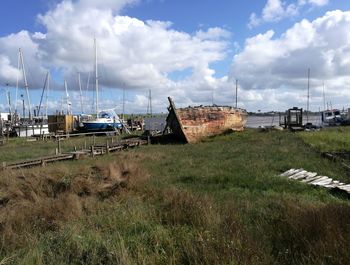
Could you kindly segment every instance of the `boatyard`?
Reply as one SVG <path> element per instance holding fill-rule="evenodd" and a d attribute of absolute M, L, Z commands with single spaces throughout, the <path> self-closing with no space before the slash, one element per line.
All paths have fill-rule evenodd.
<path fill-rule="evenodd" d="M 123 264 L 162 264 L 169 261 L 175 264 L 184 263 L 209 264 L 228 263 L 233 260 L 247 264 L 266 264 L 281 263 L 303 264 L 305 260 L 318 264 L 331 260 L 333 264 L 341 264 L 350 259 L 347 245 L 350 240 L 348 221 L 350 217 L 350 128 L 345 126 L 321 126 L 313 124 L 302 108 L 293 107 L 277 115 L 263 117 L 267 124 L 256 118 L 253 128 L 247 128 L 248 113 L 243 109 L 227 106 L 196 106 L 178 108 L 169 96 L 168 115 L 133 115 L 125 122 L 116 114 L 107 117 L 105 111 L 95 116 L 82 117 L 83 121 L 93 124 L 94 128 L 82 126 L 81 117 L 68 114 L 48 115 L 47 121 L 41 120 L 41 124 L 21 125 L 3 121 L 0 142 L 0 221 L 3 240 L 1 255 L 12 264 L 62 263 L 78 264 L 81 259 L 95 265 L 94 260 L 104 260 L 106 264 L 114 264 L 124 259 Z M 25 133 L 14 133 L 18 127 L 25 128 Z"/>
<path fill-rule="evenodd" d="M 55 155 L 58 141 L 28 141 L 18 138 L 1 146 L 1 161 L 30 160 L 39 166 L 12 170 L 10 163 L 1 173 L 1 204 L 0 217 L 6 241 L 5 253 L 11 253 L 11 249 L 24 246 L 37 253 L 35 257 L 30 254 L 19 254 L 11 259 L 17 263 L 27 263 L 28 258 L 38 261 L 43 260 L 74 262 L 79 259 L 105 259 L 112 263 L 120 259 L 120 250 L 128 253 L 127 262 L 137 263 L 141 260 L 158 263 L 170 259 L 176 263 L 183 259 L 183 253 L 191 254 L 191 259 L 199 261 L 204 257 L 212 263 L 224 260 L 240 259 L 251 264 L 259 260 L 266 264 L 273 260 L 284 263 L 291 259 L 297 263 L 303 261 L 305 255 L 317 263 L 329 258 L 318 255 L 325 247 L 335 264 L 341 264 L 348 259 L 347 243 L 350 236 L 346 227 L 350 212 L 349 200 L 346 193 L 332 191 L 317 185 L 317 178 L 311 179 L 308 173 L 317 172 L 319 183 L 330 184 L 330 180 L 346 188 L 349 181 L 349 169 L 341 165 L 350 161 L 344 156 L 344 160 L 328 159 L 321 154 L 328 150 L 334 153 L 338 150 L 349 151 L 348 140 L 349 128 L 343 127 L 311 132 L 271 131 L 267 133 L 252 129 L 206 138 L 196 144 L 177 143 L 145 145 L 132 139 L 124 141 L 121 136 L 103 136 L 71 137 L 60 140 L 62 156 L 69 156 L 68 160 L 50 164 L 33 158 L 49 153 Z M 81 151 L 85 152 L 81 159 L 70 158 Z M 114 245 L 121 237 L 126 245 Z M 303 181 L 302 176 L 307 179 L 314 182 L 315 186 Z M 128 142 L 135 144 L 137 148 L 126 148 Z M 108 152 L 107 146 L 122 152 Z M 51 248 L 55 248 L 60 254 L 52 255 Z M 315 227 L 323 233 L 313 234 Z M 106 252 L 97 252 L 102 245 Z M 93 144 L 94 153 L 87 152 Z M 133 234 L 135 228 L 143 233 Z M 204 252 L 198 251 L 198 243 Z M 22 233 L 32 236 L 23 238 Z M 291 177 L 280 177 L 283 173 Z M 325 227 L 335 227 L 330 231 Z M 232 243 L 222 245 L 222 241 Z M 290 237 L 295 239 L 288 244 Z M 62 209 L 61 204 L 69 206 Z M 35 226 L 28 224 L 29 219 Z M 160 248 L 165 250 L 159 255 Z M 312 247 L 307 246 L 313 241 Z M 215 250 L 219 245 L 221 250 Z"/>
<path fill-rule="evenodd" d="M 2 0 L 0 4 L 0 265 L 261 265 L 349 265 L 350 259 L 350 1 L 320 0 L 206 1 L 135 0 L 62 0 L 38 1 Z"/>

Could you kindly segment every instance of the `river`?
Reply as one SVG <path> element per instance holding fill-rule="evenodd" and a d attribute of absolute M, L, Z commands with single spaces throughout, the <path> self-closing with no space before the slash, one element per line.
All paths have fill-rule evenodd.
<path fill-rule="evenodd" d="M 257 128 L 260 126 L 268 126 L 279 125 L 279 115 L 277 114 L 274 116 L 261 116 L 249 115 L 247 119 L 247 122 L 245 127 L 250 128 Z M 320 126 L 322 124 L 321 117 L 320 115 L 310 115 L 309 118 L 309 122 L 313 123 L 312 124 Z M 303 119 L 303 123 L 306 123 L 306 116 L 304 115 Z"/>

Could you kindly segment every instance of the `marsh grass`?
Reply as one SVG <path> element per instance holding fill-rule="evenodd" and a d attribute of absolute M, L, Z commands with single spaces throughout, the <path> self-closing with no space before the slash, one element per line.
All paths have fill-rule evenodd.
<path fill-rule="evenodd" d="M 28 141 L 24 138 L 11 138 L 10 141 L 5 143 L 4 145 L 0 146 L 0 162 L 14 162 L 23 160 L 28 159 L 38 158 L 38 157 L 54 155 L 58 146 L 57 140 L 53 139 L 44 141 Z M 60 140 L 61 152 L 69 152 L 74 150 L 74 148 L 81 149 L 88 148 L 95 143 L 97 145 L 104 145 L 108 140 L 110 144 L 113 138 L 114 142 L 124 138 L 124 136 L 109 136 L 100 135 L 95 137 L 91 136 L 81 137 L 75 137 L 63 138 Z M 126 137 L 135 137 L 135 134 L 130 136 L 125 136 Z"/>
<path fill-rule="evenodd" d="M 313 148 L 321 152 L 325 152 L 340 151 L 350 152 L 350 127 L 335 127 L 333 128 L 328 128 L 320 131 L 310 132 L 304 132 L 300 134 L 300 135 L 304 142 L 308 144 Z"/>
<path fill-rule="evenodd" d="M 350 179 L 345 170 L 320 157 L 318 151 L 304 142 L 300 135 L 282 132 L 260 133 L 252 129 L 241 133 L 214 137 L 195 145 L 172 144 L 148 146 L 99 158 L 55 164 L 48 167 L 1 173 L 1 199 L 13 189 L 16 196 L 8 195 L 9 199 L 0 209 L 1 217 L 1 240 L 0 255 L 7 264 L 348 264 L 350 260 L 348 245 L 350 241 L 350 205 L 349 201 L 331 194 L 326 190 L 287 180 L 277 176 L 282 172 L 290 168 L 300 167 L 336 178 Z M 23 200 L 31 205 L 22 211 L 17 210 Z M 110 193 L 111 184 L 117 181 L 119 188 Z M 4 214 L 10 207 L 20 216 Z M 51 214 L 52 222 L 41 221 L 48 216 L 46 210 Z M 4 233 L 6 227 L 11 227 L 11 233 Z M 100 189 L 107 188 L 107 193 L 99 193 Z"/>

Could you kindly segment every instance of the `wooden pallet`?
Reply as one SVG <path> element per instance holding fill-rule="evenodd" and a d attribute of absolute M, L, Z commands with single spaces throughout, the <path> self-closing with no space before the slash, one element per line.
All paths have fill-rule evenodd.
<path fill-rule="evenodd" d="M 309 172 L 301 168 L 302 169 L 297 169 L 291 168 L 293 169 L 288 170 L 281 174 L 280 175 L 281 177 L 285 177 L 289 179 L 301 181 L 301 182 L 316 186 L 320 186 L 329 189 L 335 189 L 348 193 L 350 196 L 350 184 L 346 184 L 342 182 L 338 181 L 326 176 L 321 176 L 319 175 L 315 172 Z"/>

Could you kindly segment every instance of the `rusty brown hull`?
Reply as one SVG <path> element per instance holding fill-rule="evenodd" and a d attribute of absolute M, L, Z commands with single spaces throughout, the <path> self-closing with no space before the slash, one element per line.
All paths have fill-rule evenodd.
<path fill-rule="evenodd" d="M 246 111 L 241 109 L 225 106 L 192 107 L 176 109 L 174 103 L 169 99 L 170 102 L 169 113 L 167 120 L 168 125 L 174 133 L 189 143 L 195 143 L 206 137 L 221 134 L 227 131 L 243 131 L 246 123 L 247 115 Z"/>

